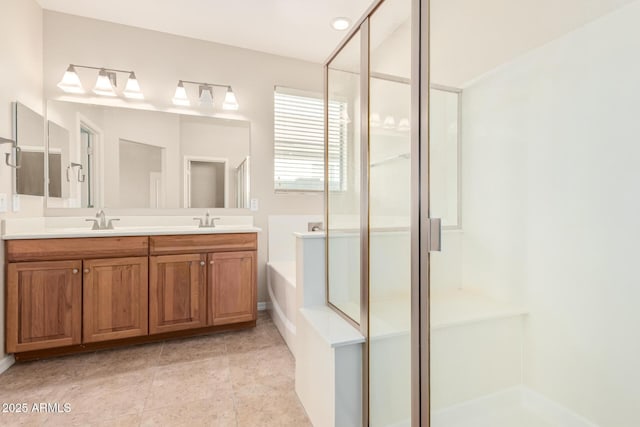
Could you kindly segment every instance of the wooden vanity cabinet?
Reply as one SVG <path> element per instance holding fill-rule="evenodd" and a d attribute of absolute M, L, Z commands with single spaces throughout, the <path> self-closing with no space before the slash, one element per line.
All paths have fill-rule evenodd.
<path fill-rule="evenodd" d="M 208 255 L 209 272 L 208 277 L 210 294 L 208 300 L 208 320 L 210 325 L 221 325 L 256 320 L 257 309 L 256 296 L 256 251 L 240 251 L 238 252 L 230 252 L 212 253 Z"/>
<path fill-rule="evenodd" d="M 257 306 L 257 233 L 63 238 L 6 241 L 7 276 L 6 287 L 6 351 L 15 355 L 17 361 L 150 341 L 251 327 L 255 326 Z"/>
<path fill-rule="evenodd" d="M 45 262 L 26 262 L 10 263 L 7 268 L 6 307 L 6 352 L 12 353 L 80 344 L 81 338 L 82 289 L 81 261 L 47 261 Z"/>
<path fill-rule="evenodd" d="M 257 306 L 256 283 L 256 261 L 257 239 L 255 234 L 213 234 L 209 235 L 153 236 L 150 239 L 150 294 L 150 333 L 155 333 L 209 326 L 225 325 L 255 321 Z"/>
<path fill-rule="evenodd" d="M 205 327 L 206 323 L 206 256 L 202 254 L 183 254 L 175 255 L 150 256 L 149 334 L 152 334 Z"/>
<path fill-rule="evenodd" d="M 148 257 L 137 257 L 84 260 L 83 268 L 83 342 L 88 343 L 148 335 Z"/>

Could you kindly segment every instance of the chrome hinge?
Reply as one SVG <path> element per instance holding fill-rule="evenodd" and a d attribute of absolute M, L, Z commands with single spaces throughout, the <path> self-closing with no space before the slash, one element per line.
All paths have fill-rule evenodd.
<path fill-rule="evenodd" d="M 441 218 L 429 218 L 427 221 L 427 252 L 437 252 L 441 251 Z"/>

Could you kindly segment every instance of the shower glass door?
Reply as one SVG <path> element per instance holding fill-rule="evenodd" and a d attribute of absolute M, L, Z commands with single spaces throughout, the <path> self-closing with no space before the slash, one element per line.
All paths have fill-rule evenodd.
<path fill-rule="evenodd" d="M 373 427 L 394 426 L 409 426 L 411 421 L 411 163 L 412 152 L 411 135 L 411 0 L 386 0 L 374 11 L 369 20 L 369 263 L 369 425 Z"/>
<path fill-rule="evenodd" d="M 328 304 L 362 332 L 365 338 L 362 363 L 363 425 L 375 427 L 425 426 L 428 420 L 427 395 L 420 390 L 421 384 L 428 384 L 428 373 L 420 356 L 428 351 L 427 338 L 419 334 L 421 319 L 426 319 L 426 313 L 420 314 L 419 302 L 425 281 L 420 281 L 420 273 L 412 259 L 420 259 L 420 187 L 413 184 L 427 174 L 428 164 L 419 164 L 421 145 L 427 146 L 428 131 L 418 132 L 420 111 L 427 111 L 428 96 L 422 96 L 416 77 L 423 71 L 426 85 L 428 63 L 420 59 L 426 56 L 419 46 L 427 47 L 420 40 L 426 37 L 426 0 L 384 0 L 376 2 L 326 64 L 326 182 L 327 278 Z"/>

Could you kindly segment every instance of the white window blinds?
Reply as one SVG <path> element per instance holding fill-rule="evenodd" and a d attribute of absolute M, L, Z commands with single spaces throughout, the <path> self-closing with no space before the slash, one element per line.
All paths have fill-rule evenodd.
<path fill-rule="evenodd" d="M 274 173 L 275 190 L 283 191 L 324 191 L 324 104 L 321 96 L 305 95 L 290 90 L 277 87 L 274 94 Z M 347 124 L 340 120 L 346 107 L 346 103 L 331 101 L 329 105 L 329 141 L 332 158 L 329 164 L 333 166 L 329 172 L 329 186 L 332 191 L 344 191 L 346 186 L 347 138 Z"/>

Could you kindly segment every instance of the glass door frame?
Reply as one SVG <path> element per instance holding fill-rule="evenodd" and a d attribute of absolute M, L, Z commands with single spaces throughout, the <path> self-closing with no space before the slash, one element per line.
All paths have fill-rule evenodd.
<path fill-rule="evenodd" d="M 326 304 L 359 329 L 364 337 L 362 365 L 362 426 L 369 426 L 369 166 L 369 106 L 370 72 L 369 31 L 370 18 L 385 0 L 376 0 L 352 28 L 323 64 L 324 89 L 325 177 L 325 256 Z M 328 242 L 329 209 L 328 150 L 329 128 L 328 102 L 329 98 L 329 71 L 331 62 L 359 30 L 361 35 L 360 80 L 360 231 L 360 321 L 358 325 L 329 301 L 329 246 Z M 429 252 L 437 243 L 440 235 L 435 235 L 429 215 L 429 95 L 430 86 L 429 59 L 430 0 L 411 0 L 411 171 L 411 395 L 411 423 L 413 427 L 430 427 L 430 389 L 429 278 Z"/>

